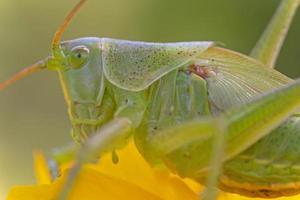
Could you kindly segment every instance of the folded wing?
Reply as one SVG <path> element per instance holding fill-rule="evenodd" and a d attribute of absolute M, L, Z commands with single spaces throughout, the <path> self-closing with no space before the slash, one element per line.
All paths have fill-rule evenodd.
<path fill-rule="evenodd" d="M 205 78 L 208 85 L 208 93 L 212 109 L 217 112 L 219 111 L 223 111 L 232 107 L 246 103 L 255 97 L 259 95 L 289 83 L 293 80 L 273 69 L 267 67 L 255 59 L 249 57 L 232 51 L 217 47 L 213 47 L 204 52 L 197 57 L 196 63 L 201 66 L 208 72 Z"/>

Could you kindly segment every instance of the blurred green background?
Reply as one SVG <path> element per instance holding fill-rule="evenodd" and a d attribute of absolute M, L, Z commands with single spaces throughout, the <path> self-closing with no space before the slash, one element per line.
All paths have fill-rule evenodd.
<path fill-rule="evenodd" d="M 125 39 L 164 42 L 202 40 L 213 40 L 225 43 L 227 48 L 246 53 L 250 51 L 263 30 L 279 2 L 279 0 L 175 0 L 89 0 L 73 21 L 70 27 L 64 35 L 65 39 L 90 36 L 120 38 Z M 70 140 L 69 125 L 66 108 L 56 73 L 46 71 L 31 76 L 21 81 L 4 91 L 0 93 L 0 196 L 5 195 L 11 185 L 33 184 L 34 180 L 32 161 L 32 149 L 41 149 L 48 153 L 52 147 L 65 145 Z M 65 16 L 77 0 L 28 0 L 24 1 L 16 0 L 0 0 L 0 80 L 4 80 L 17 71 L 48 55 L 52 36 L 54 32 Z M 279 70 L 292 77 L 300 76 L 300 13 L 298 13 L 292 27 L 277 64 Z"/>

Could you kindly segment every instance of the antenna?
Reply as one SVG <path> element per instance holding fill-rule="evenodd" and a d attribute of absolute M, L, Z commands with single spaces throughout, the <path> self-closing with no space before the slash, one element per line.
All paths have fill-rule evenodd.
<path fill-rule="evenodd" d="M 19 80 L 31 74 L 39 71 L 43 69 L 47 68 L 47 63 L 51 58 L 49 57 L 45 59 L 40 61 L 30 66 L 23 69 L 4 82 L 0 83 L 0 91 Z M 62 35 L 67 27 L 74 16 L 80 9 L 82 6 L 86 1 L 87 0 L 80 0 L 74 7 L 67 16 L 61 25 L 55 33 L 52 42 L 52 49 L 54 53 L 58 50 L 60 49 L 60 43 Z"/>
<path fill-rule="evenodd" d="M 87 0 L 80 0 L 74 7 L 67 16 L 61 25 L 55 33 L 52 42 L 52 50 L 59 48 L 60 43 L 62 36 L 62 35 L 66 29 L 72 19 L 75 15 L 80 9 L 86 1 Z"/>
<path fill-rule="evenodd" d="M 45 60 L 41 60 L 34 64 L 21 70 L 21 71 L 17 73 L 7 80 L 1 83 L 0 84 L 0 91 L 4 89 L 10 85 L 23 78 L 31 74 L 46 68 L 46 64 Z"/>

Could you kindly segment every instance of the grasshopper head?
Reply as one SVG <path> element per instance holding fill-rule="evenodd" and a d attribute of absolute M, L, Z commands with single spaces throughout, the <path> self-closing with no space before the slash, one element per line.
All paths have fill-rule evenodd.
<path fill-rule="evenodd" d="M 68 104 L 87 103 L 92 103 L 96 105 L 101 103 L 102 96 L 104 91 L 104 82 L 103 75 L 101 54 L 99 46 L 100 42 L 100 38 L 79 38 L 81 39 L 72 40 L 61 43 L 60 47 L 61 53 L 57 58 L 53 52 L 53 57 L 47 61 L 47 68 L 51 70 L 55 70 L 59 72 L 60 79 L 64 92 L 66 100 Z"/>
<path fill-rule="evenodd" d="M 94 131 L 100 123 L 101 113 L 103 111 L 101 107 L 102 99 L 105 89 L 100 44 L 100 38 L 79 38 L 81 39 L 72 40 L 60 43 L 60 53 L 56 54 L 58 52 L 53 52 L 53 57 L 48 60 L 47 67 L 49 69 L 58 71 L 65 98 L 69 108 L 69 113 L 73 128 L 73 136 L 81 141 L 89 134 Z"/>
<path fill-rule="evenodd" d="M 65 42 L 61 42 L 61 38 L 63 33 L 71 20 L 86 0 L 81 0 L 71 11 L 66 18 L 55 34 L 52 43 L 52 56 L 46 64 L 47 68 L 58 71 L 65 98 L 68 105 L 70 118 L 73 126 L 72 133 L 74 139 L 81 142 L 84 141 L 89 134 L 94 132 L 107 118 L 107 112 L 110 112 L 111 108 L 102 109 L 102 98 L 105 90 L 104 81 L 104 77 L 102 65 L 101 50 L 101 39 L 97 38 L 82 38 Z"/>

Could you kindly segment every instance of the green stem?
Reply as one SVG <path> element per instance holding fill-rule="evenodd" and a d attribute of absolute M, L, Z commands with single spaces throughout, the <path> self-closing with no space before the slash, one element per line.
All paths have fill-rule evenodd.
<path fill-rule="evenodd" d="M 293 18 L 300 3 L 300 0 L 282 0 L 281 3 L 273 17 L 268 26 L 260 38 L 250 55 L 255 58 L 261 61 L 268 66 L 273 68 L 287 33 Z"/>

